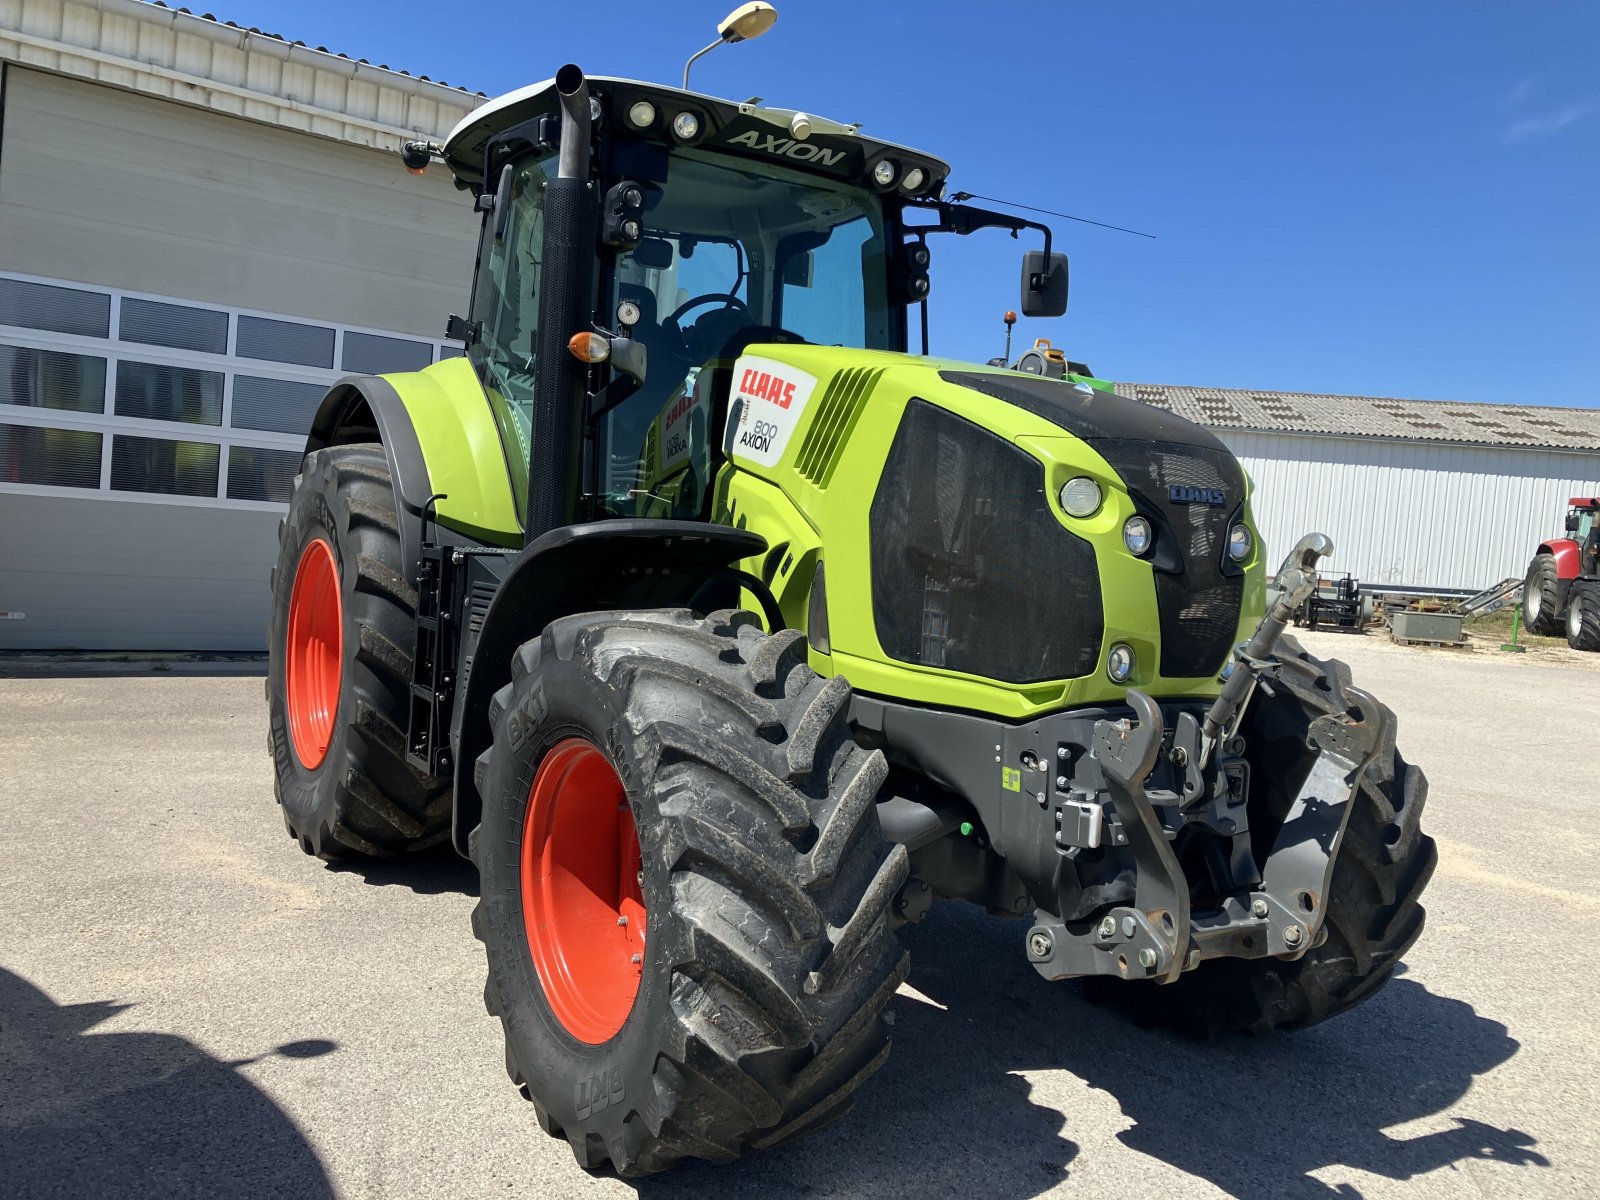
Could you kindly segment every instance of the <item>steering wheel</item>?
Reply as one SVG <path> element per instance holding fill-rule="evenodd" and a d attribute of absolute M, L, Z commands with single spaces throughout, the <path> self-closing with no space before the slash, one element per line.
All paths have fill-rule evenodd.
<path fill-rule="evenodd" d="M 678 338 L 682 339 L 681 319 L 687 312 L 699 306 L 716 301 L 722 301 L 725 308 L 737 310 L 753 320 L 753 315 L 745 301 L 733 293 L 713 293 L 696 296 L 679 305 L 661 322 L 662 326 Z"/>

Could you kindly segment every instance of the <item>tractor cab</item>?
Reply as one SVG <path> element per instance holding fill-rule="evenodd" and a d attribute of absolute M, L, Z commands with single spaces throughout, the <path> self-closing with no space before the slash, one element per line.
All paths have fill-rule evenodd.
<path fill-rule="evenodd" d="M 1568 538 L 1577 550 L 1579 574 L 1596 574 L 1597 541 L 1596 517 L 1600 512 L 1600 497 L 1575 497 L 1569 500 L 1570 506 L 1565 523 Z"/>
<path fill-rule="evenodd" d="M 799 344 L 900 352 L 908 350 L 908 307 L 925 304 L 929 289 L 929 233 L 1037 229 L 1046 251 L 1026 256 L 1023 307 L 1031 315 L 1058 315 L 1065 305 L 1066 259 L 1049 253 L 1050 232 L 1033 221 L 941 200 L 949 165 L 930 155 L 863 135 L 858 126 L 752 101 L 735 103 L 673 88 L 617 78 L 586 77 L 572 70 L 477 109 L 435 152 L 486 212 L 470 316 L 452 323 L 497 415 L 517 498 L 525 499 L 533 437 L 543 318 L 550 316 L 551 292 L 579 298 L 548 345 L 581 376 L 580 390 L 601 397 L 576 437 L 582 477 L 562 515 L 579 521 L 611 516 L 706 518 L 719 459 L 733 364 L 750 345 Z M 568 126 L 568 181 L 583 184 L 561 207 L 599 206 L 600 246 L 585 238 L 565 262 L 552 263 L 547 228 L 563 174 L 562 123 Z"/>

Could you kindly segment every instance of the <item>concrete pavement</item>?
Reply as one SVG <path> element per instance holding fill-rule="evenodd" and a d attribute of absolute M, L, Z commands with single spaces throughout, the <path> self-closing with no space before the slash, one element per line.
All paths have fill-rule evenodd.
<path fill-rule="evenodd" d="M 624 1196 L 634 1188 L 578 1171 L 566 1146 L 543 1136 L 502 1072 L 498 1026 L 481 1009 L 482 955 L 467 926 L 476 881 L 469 865 L 444 855 L 399 865 L 336 870 L 302 855 L 286 836 L 273 803 L 260 678 L 168 674 L 0 679 L 0 1184 L 7 1195 Z M 1045 985 L 1023 960 L 1024 927 L 948 904 L 908 933 L 914 970 L 897 1008 L 895 1051 L 847 1119 L 810 1141 L 727 1168 L 690 1168 L 639 1187 L 646 1196 L 1417 1196 L 1594 1196 L 1600 1189 L 1600 1058 L 1592 1010 L 1600 974 L 1595 772 L 1584 716 L 1600 707 L 1600 673 L 1582 664 L 1394 647 L 1379 638 L 1321 633 L 1305 639 L 1314 650 L 1347 658 L 1360 683 L 1398 710 L 1402 750 L 1425 767 L 1434 786 L 1424 824 L 1442 847 L 1427 930 L 1398 979 L 1364 1009 L 1295 1037 L 1195 1043 L 1137 1029 L 1084 1001 L 1078 985 Z"/>

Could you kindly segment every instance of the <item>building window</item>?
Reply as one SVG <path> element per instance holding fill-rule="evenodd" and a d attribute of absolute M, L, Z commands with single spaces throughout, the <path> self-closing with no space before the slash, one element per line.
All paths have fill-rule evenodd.
<path fill-rule="evenodd" d="M 122 361 L 117 364 L 115 395 L 115 411 L 118 416 L 209 425 L 221 425 L 224 375 L 220 372 L 139 362 Z"/>
<path fill-rule="evenodd" d="M 0 482 L 97 489 L 100 482 L 102 443 L 102 433 L 89 431 L 0 424 Z"/>
<path fill-rule="evenodd" d="M 0 279 L 0 324 L 92 337 L 106 338 L 109 334 L 110 295 L 13 279 Z"/>
<path fill-rule="evenodd" d="M 111 478 L 111 489 L 116 490 L 201 497 L 216 497 L 221 448 L 216 444 L 119 435 L 113 436 Z"/>
<path fill-rule="evenodd" d="M 297 451 L 273 450 L 235 445 L 230 447 L 227 486 L 228 499 L 287 503 L 291 497 L 294 478 L 299 471 L 302 455 Z"/>
<path fill-rule="evenodd" d="M 235 354 L 240 357 L 332 369 L 334 358 L 335 329 L 241 314 L 238 320 Z"/>
<path fill-rule="evenodd" d="M 428 343 L 364 333 L 349 332 L 345 333 L 342 361 L 342 370 L 375 374 L 390 372 L 418 370 L 432 363 L 433 347 Z"/>
<path fill-rule="evenodd" d="M 125 297 L 121 303 L 119 335 L 122 341 L 163 346 L 222 355 L 226 353 L 229 316 L 227 312 Z"/>
<path fill-rule="evenodd" d="M 102 414 L 105 402 L 106 360 L 94 356 L 0 345 L 0 402 L 29 407 Z"/>
<path fill-rule="evenodd" d="M 327 392 L 326 386 L 244 375 L 234 375 L 231 425 L 236 428 L 304 435 L 309 433 L 316 410 Z"/>

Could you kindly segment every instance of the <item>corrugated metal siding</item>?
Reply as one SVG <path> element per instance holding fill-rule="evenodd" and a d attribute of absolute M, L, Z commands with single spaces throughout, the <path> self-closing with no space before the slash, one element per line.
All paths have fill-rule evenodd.
<path fill-rule="evenodd" d="M 220 22 L 213 18 L 128 0 L 0 0 L 0 58 L 358 145 L 394 150 L 408 137 L 425 136 L 440 139 L 485 98 L 467 91 Z"/>
<path fill-rule="evenodd" d="M 25 619 L 0 621 L 0 644 L 9 649 L 98 649 L 262 651 L 270 603 L 268 575 L 276 559 L 278 512 L 7 494 L 0 495 L 0 608 L 25 614 Z"/>
<path fill-rule="evenodd" d="M 447 175 L 410 176 L 391 155 L 326 142 L 175 104 L 14 67 L 7 72 L 4 139 L 0 144 L 0 268 L 438 338 L 450 313 L 465 311 L 477 223 L 468 198 L 452 187 Z"/>
<path fill-rule="evenodd" d="M 1559 532 L 1569 496 L 1600 494 L 1600 456 L 1510 448 L 1275 434 L 1218 429 L 1213 431 L 1238 455 L 1255 483 L 1253 510 L 1267 544 L 1271 568 L 1302 534 L 1316 529 L 1331 536 L 1337 548 L 1328 568 L 1376 584 L 1478 589 L 1524 571 L 1537 543 Z"/>

